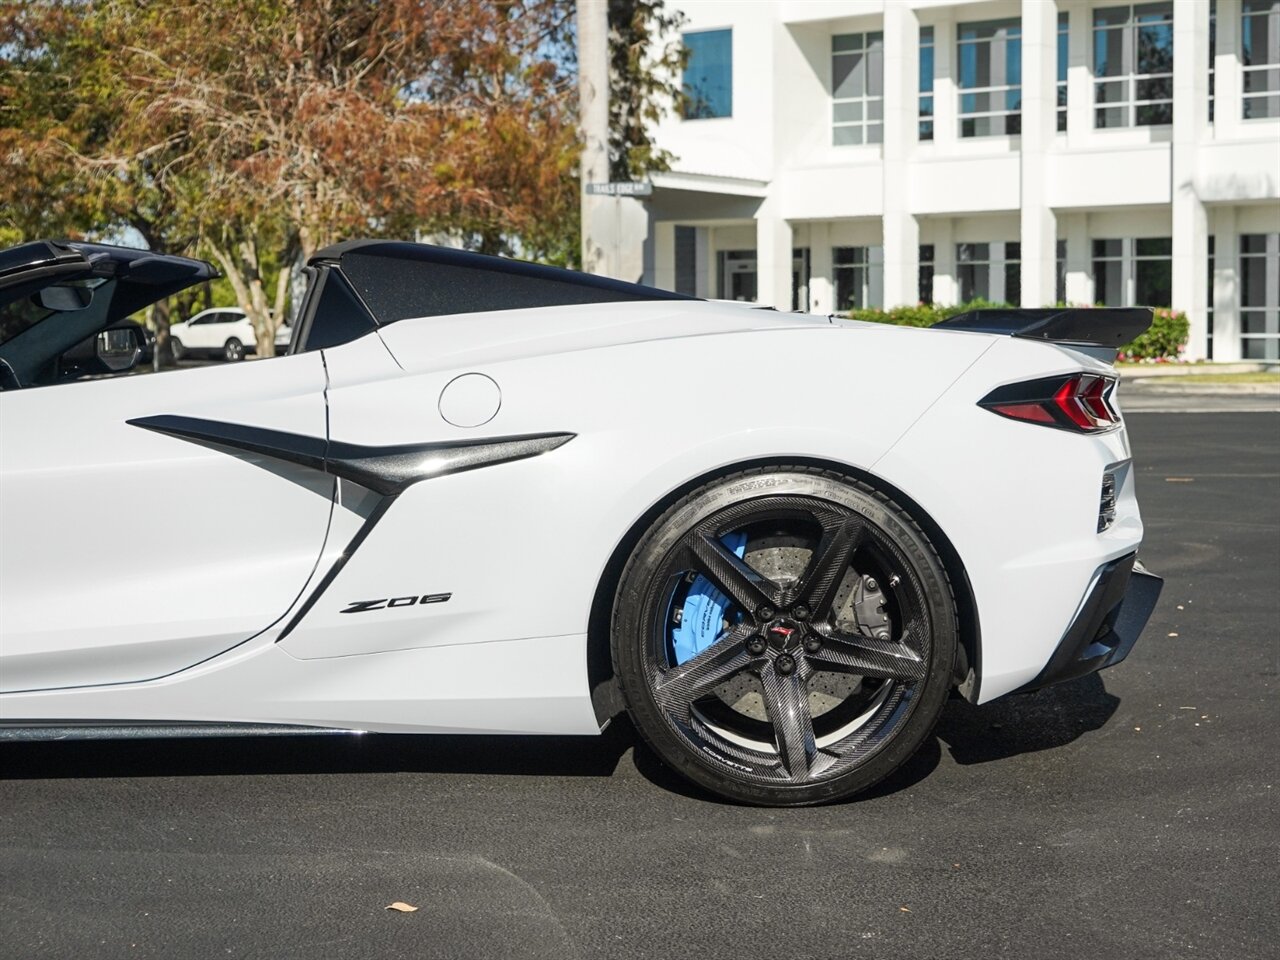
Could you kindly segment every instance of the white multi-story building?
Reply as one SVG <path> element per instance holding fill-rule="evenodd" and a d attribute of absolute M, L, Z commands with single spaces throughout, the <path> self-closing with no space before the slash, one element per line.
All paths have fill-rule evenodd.
<path fill-rule="evenodd" d="M 1171 0 L 1143 3 L 1083 0 L 667 0 L 686 15 L 688 109 L 658 126 L 656 142 L 678 157 L 671 172 L 655 175 L 640 230 L 633 231 L 636 263 L 642 234 L 644 280 L 664 288 L 820 312 L 921 302 L 956 303 L 978 298 L 1037 307 L 1057 302 L 1173 306 L 1191 317 L 1190 357 L 1223 360 L 1280 358 L 1280 0 Z"/>

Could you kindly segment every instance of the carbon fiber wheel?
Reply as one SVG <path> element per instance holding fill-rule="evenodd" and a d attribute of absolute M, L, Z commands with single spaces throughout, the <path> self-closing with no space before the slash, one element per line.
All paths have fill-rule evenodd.
<path fill-rule="evenodd" d="M 636 547 L 623 573 L 614 610 L 612 654 L 629 710 L 642 735 L 666 762 L 708 789 L 737 801 L 770 805 L 827 803 L 871 786 L 902 764 L 929 734 L 949 692 L 956 639 L 954 603 L 943 567 L 924 534 L 905 512 L 865 484 L 812 468 L 778 467 L 731 475 L 695 491 L 661 516 Z"/>

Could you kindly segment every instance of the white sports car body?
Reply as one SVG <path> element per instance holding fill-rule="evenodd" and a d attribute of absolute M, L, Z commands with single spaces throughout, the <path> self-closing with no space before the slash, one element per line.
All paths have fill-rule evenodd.
<path fill-rule="evenodd" d="M 559 270 L 414 244 L 356 241 L 319 252 L 291 354 L 274 360 L 147 375 L 59 381 L 58 357 L 153 300 L 213 275 L 205 263 L 97 245 L 40 243 L 0 252 L 0 735 L 11 738 L 337 730 L 591 734 L 625 708 L 662 758 L 712 790 L 751 803 L 812 803 L 850 794 L 889 773 L 923 740 L 951 689 L 976 702 L 1092 672 L 1125 657 L 1153 608 L 1160 582 L 1134 565 L 1142 534 L 1128 445 L 1114 396 L 1113 349 L 1149 324 L 1148 311 L 985 311 L 924 331 L 703 301 Z M 142 523 L 136 505 L 173 493 L 208 510 Z"/>

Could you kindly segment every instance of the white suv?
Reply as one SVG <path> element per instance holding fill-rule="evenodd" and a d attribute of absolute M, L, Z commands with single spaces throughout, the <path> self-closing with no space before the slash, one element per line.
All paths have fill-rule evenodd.
<path fill-rule="evenodd" d="M 200 312 L 185 322 L 171 325 L 170 330 L 171 343 L 175 359 L 181 359 L 186 356 L 217 356 L 229 361 L 241 361 L 246 353 L 256 353 L 256 336 L 251 322 L 243 310 L 235 308 L 214 308 Z M 286 353 L 290 341 L 291 328 L 286 324 L 281 324 L 275 335 L 276 355 Z"/>

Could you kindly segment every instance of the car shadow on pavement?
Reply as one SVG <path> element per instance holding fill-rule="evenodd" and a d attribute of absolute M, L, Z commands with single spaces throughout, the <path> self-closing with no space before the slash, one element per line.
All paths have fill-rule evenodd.
<path fill-rule="evenodd" d="M 388 734 L 320 735 L 0 743 L 0 780 L 34 779 L 376 773 L 453 773 L 505 775 L 610 777 L 635 737 L 628 724 L 613 724 L 600 736 L 392 735 Z"/>
<path fill-rule="evenodd" d="M 975 706 L 960 698 L 952 698 L 935 728 L 935 736 L 947 744 L 954 760 L 961 765 L 976 764 L 1064 746 L 1085 734 L 1102 728 L 1119 707 L 1119 698 L 1107 692 L 1100 676 L 1094 674 L 1027 694 L 1009 696 L 981 706 Z"/>
<path fill-rule="evenodd" d="M 485 775 L 610 778 L 629 750 L 636 771 L 659 788 L 696 799 L 725 804 L 672 771 L 641 741 L 626 716 L 615 719 L 600 737 L 583 736 L 329 735 L 303 736 L 0 743 L 0 780 L 371 773 L 457 773 Z M 1059 747 L 1103 726 L 1120 704 L 1095 675 L 1026 695 L 1010 697 L 979 707 L 955 697 L 947 705 L 932 737 L 894 774 L 852 800 L 858 802 L 894 794 L 926 779 L 940 764 L 944 742 L 957 764 L 968 765 Z"/>
<path fill-rule="evenodd" d="M 910 788 L 930 776 L 941 762 L 944 743 L 954 761 L 961 765 L 983 763 L 1065 746 L 1083 735 L 1102 728 L 1119 707 L 1120 699 L 1106 691 L 1101 678 L 1095 674 L 1028 694 L 1011 696 L 978 707 L 956 696 L 948 702 L 933 733 L 906 763 L 878 784 L 844 802 L 854 804 L 888 796 Z M 698 788 L 666 766 L 646 745 L 638 742 L 633 760 L 638 771 L 658 787 L 692 798 L 720 804 L 731 803 Z"/>

